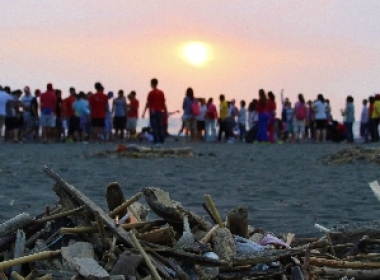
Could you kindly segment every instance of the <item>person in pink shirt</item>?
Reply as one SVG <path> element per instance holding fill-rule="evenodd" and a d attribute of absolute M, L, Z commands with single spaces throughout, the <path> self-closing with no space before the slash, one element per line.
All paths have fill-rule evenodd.
<path fill-rule="evenodd" d="M 44 143 L 52 142 L 54 138 L 54 130 L 56 122 L 56 118 L 55 113 L 57 98 L 54 90 L 52 84 L 47 84 L 47 88 L 46 92 L 42 93 L 40 97 L 41 108 L 40 125 L 42 128 L 42 138 Z"/>
<path fill-rule="evenodd" d="M 213 98 L 209 98 L 206 107 L 207 107 L 206 111 L 205 122 L 206 120 L 205 139 L 207 141 L 215 141 L 216 139 L 216 123 L 218 116 L 217 110 L 215 105 L 213 103 Z"/>

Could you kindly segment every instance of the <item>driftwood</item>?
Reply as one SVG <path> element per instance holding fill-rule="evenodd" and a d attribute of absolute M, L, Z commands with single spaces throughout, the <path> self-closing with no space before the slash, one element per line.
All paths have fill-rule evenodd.
<path fill-rule="evenodd" d="M 189 222 L 191 227 L 199 226 L 202 230 L 203 229 L 207 231 L 211 228 L 210 224 L 205 221 L 201 217 L 190 211 L 185 210 L 179 202 L 170 199 L 169 194 L 157 188 L 150 187 L 143 189 L 143 193 L 148 204 L 153 212 L 167 221 L 171 225 L 173 226 L 175 230 L 181 230 L 182 226 L 184 214 L 188 216 Z"/>
<path fill-rule="evenodd" d="M 55 181 L 57 186 L 73 196 L 74 199 L 80 203 L 86 206 L 91 213 L 95 215 L 98 213 L 102 219 L 104 224 L 115 234 L 120 238 L 128 245 L 132 248 L 132 244 L 127 234 L 124 229 L 115 226 L 114 221 L 105 214 L 103 210 L 82 193 L 73 186 L 65 182 L 58 174 L 54 173 L 50 168 L 44 167 L 44 170 L 47 175 Z"/>
<path fill-rule="evenodd" d="M 323 267 L 319 272 L 318 275 L 324 277 L 331 277 L 328 279 L 341 279 L 346 276 L 350 278 L 349 279 L 353 278 L 356 280 L 376 280 L 380 279 L 380 269 L 363 270 L 359 269 L 343 269 L 327 267 Z"/>
<path fill-rule="evenodd" d="M 204 196 L 207 202 L 211 212 L 213 215 L 213 216 L 220 228 L 223 228 L 224 226 L 224 225 L 220 217 L 219 212 L 218 212 L 214 203 L 212 200 L 210 195 L 206 195 Z"/>
<path fill-rule="evenodd" d="M 324 259 L 311 257 L 310 260 L 310 265 L 319 266 L 324 266 L 337 268 L 341 268 L 362 269 L 371 269 L 380 268 L 380 263 L 378 262 L 354 262 L 356 261 L 348 262 L 350 261 L 332 260 Z"/>
<path fill-rule="evenodd" d="M 233 266 L 238 266 L 255 265 L 261 263 L 265 263 L 279 260 L 281 258 L 295 255 L 299 254 L 302 250 L 269 250 L 265 251 L 252 253 L 247 253 L 235 255 L 232 259 Z"/>
<path fill-rule="evenodd" d="M 27 226 L 31 224 L 33 220 L 32 219 L 27 213 L 23 213 L 18 215 L 12 219 L 9 220 L 1 224 L 0 225 L 0 237 L 2 237 L 14 232 L 18 229 L 22 229 Z"/>
<path fill-rule="evenodd" d="M 138 200 L 142 195 L 141 191 L 128 200 L 123 202 L 122 204 L 112 210 L 109 214 L 109 216 L 113 218 L 114 217 L 117 215 L 125 216 L 123 215 L 125 215 L 127 211 L 129 206 Z"/>
<path fill-rule="evenodd" d="M 75 214 L 78 212 L 83 210 L 84 208 L 83 206 L 72 210 L 70 210 L 53 215 L 48 216 L 44 218 L 35 220 L 32 222 L 37 223 L 45 223 L 48 221 L 54 220 L 65 217 Z"/>
<path fill-rule="evenodd" d="M 241 236 L 245 238 L 248 238 L 248 208 L 245 206 L 238 206 L 238 207 L 230 211 L 227 216 L 227 221 L 226 226 L 230 231 L 233 235 L 237 235 Z"/>
<path fill-rule="evenodd" d="M 138 251 L 141 255 L 142 257 L 145 261 L 151 273 L 152 273 L 153 279 L 158 280 L 160 280 L 161 279 L 156 269 L 152 264 L 150 259 L 144 250 L 141 246 L 133 232 L 129 232 L 129 235 L 132 241 L 134 246 Z"/>
<path fill-rule="evenodd" d="M 125 279 L 127 279 L 131 276 L 135 277 L 137 268 L 140 264 L 143 258 L 139 255 L 130 253 L 131 252 L 123 252 L 119 257 L 115 265 L 112 269 L 110 273 L 110 275 L 124 275 Z"/>
<path fill-rule="evenodd" d="M 140 234 L 136 234 L 138 239 L 152 243 L 153 243 L 165 245 L 171 245 L 174 243 L 175 239 L 175 234 L 174 230 L 170 227 L 166 228 L 163 228 Z"/>
<path fill-rule="evenodd" d="M 60 255 L 61 251 L 59 250 L 55 250 L 57 251 L 47 251 L 34 254 L 6 261 L 0 262 L 0 270 L 17 265 L 22 265 L 22 264 L 36 261 L 41 260 L 52 258 L 56 256 Z"/>
<path fill-rule="evenodd" d="M 16 239 L 14 253 L 14 259 L 16 259 L 24 256 L 25 244 L 25 234 L 23 230 L 19 229 L 16 234 Z M 17 265 L 11 268 L 15 272 L 20 273 L 21 269 L 21 265 Z"/>

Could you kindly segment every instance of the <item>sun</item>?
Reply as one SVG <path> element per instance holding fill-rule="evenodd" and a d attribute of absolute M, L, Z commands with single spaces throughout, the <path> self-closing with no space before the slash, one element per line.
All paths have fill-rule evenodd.
<path fill-rule="evenodd" d="M 209 48 L 205 43 L 199 42 L 189 42 L 184 44 L 181 53 L 183 58 L 190 64 L 194 66 L 201 67 L 205 65 L 210 59 Z"/>

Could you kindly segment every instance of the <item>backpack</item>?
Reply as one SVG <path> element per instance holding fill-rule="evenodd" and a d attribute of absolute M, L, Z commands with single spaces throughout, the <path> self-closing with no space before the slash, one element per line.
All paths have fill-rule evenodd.
<path fill-rule="evenodd" d="M 298 121 L 299 120 L 305 120 L 307 114 L 306 107 L 304 103 L 300 103 L 296 106 L 295 111 L 295 115 Z"/>
<path fill-rule="evenodd" d="M 191 110 L 193 115 L 195 116 L 199 116 L 201 115 L 200 108 L 197 101 L 194 101 L 191 106 Z"/>

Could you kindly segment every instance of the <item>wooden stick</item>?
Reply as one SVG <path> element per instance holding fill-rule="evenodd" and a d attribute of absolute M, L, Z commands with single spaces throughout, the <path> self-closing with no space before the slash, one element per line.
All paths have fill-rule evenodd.
<path fill-rule="evenodd" d="M 223 228 L 224 226 L 224 225 L 216 208 L 215 205 L 212 200 L 210 195 L 204 195 L 205 198 L 209 206 L 211 211 L 217 222 L 220 228 Z"/>
<path fill-rule="evenodd" d="M 93 214 L 99 213 L 102 219 L 104 224 L 116 235 L 131 248 L 133 246 L 128 235 L 124 229 L 120 227 L 116 227 L 114 222 L 104 211 L 89 198 L 82 193 L 73 186 L 64 181 L 60 176 L 50 169 L 45 166 L 43 170 L 46 174 L 56 182 L 56 187 L 63 190 L 71 195 L 75 201 L 77 201 L 80 205 L 84 205 Z"/>
<path fill-rule="evenodd" d="M 138 193 L 130 198 L 130 199 L 126 201 L 119 206 L 113 210 L 108 214 L 109 217 L 113 218 L 117 215 L 124 211 L 126 209 L 132 204 L 141 198 L 142 194 L 142 192 L 140 192 Z"/>
<path fill-rule="evenodd" d="M 8 280 L 8 279 L 4 272 L 2 271 L 4 270 L 0 270 L 0 276 L 2 280 Z"/>
<path fill-rule="evenodd" d="M 134 246 L 138 251 L 141 255 L 145 261 L 149 269 L 153 276 L 153 279 L 157 280 L 161 280 L 161 279 L 156 269 L 153 265 L 145 251 L 144 251 L 136 237 L 132 231 L 128 232 Z"/>
<path fill-rule="evenodd" d="M 212 235 L 219 227 L 218 223 L 217 225 L 214 226 L 210 231 L 206 233 L 204 237 L 201 239 L 200 243 L 209 243 L 210 240 Z"/>
<path fill-rule="evenodd" d="M 101 244 L 105 251 L 109 249 L 109 244 L 105 230 L 104 226 L 103 221 L 99 213 L 95 213 L 97 214 L 95 216 L 97 221 L 98 227 L 99 236 L 101 243 Z"/>
<path fill-rule="evenodd" d="M 52 274 L 47 274 L 41 277 L 37 278 L 37 280 L 52 280 L 53 279 Z"/>
<path fill-rule="evenodd" d="M 69 216 L 83 210 L 84 208 L 84 206 L 82 206 L 71 210 L 65 211 L 54 215 L 48 216 L 45 218 L 40 219 L 33 221 L 36 223 L 45 223 L 45 222 L 53 220 L 64 217 Z"/>
<path fill-rule="evenodd" d="M 161 226 L 167 223 L 166 222 L 165 220 L 153 220 L 155 221 L 150 221 L 137 223 L 131 224 L 124 224 L 120 225 L 123 229 L 128 230 L 135 229 L 139 229 L 144 227 L 148 225 L 157 226 Z M 66 228 L 61 228 L 61 234 L 72 234 L 91 233 L 97 233 L 98 231 L 98 227 L 94 226 L 90 226 L 86 227 Z"/>
<path fill-rule="evenodd" d="M 2 270 L 15 265 L 20 265 L 26 263 L 52 258 L 60 254 L 61 253 L 60 249 L 55 251 L 46 251 L 26 256 L 15 259 L 13 259 L 6 261 L 0 262 L 0 270 Z"/>
<path fill-rule="evenodd" d="M 18 280 L 24 280 L 26 279 L 17 272 L 16 271 L 12 271 L 11 276 L 11 278 Z"/>
<path fill-rule="evenodd" d="M 365 269 L 380 268 L 380 263 L 378 262 L 365 262 L 355 261 L 351 262 L 347 261 L 341 261 L 324 259 L 312 257 L 310 259 L 310 265 L 321 266 L 331 267 L 338 268 L 344 268 L 361 269 Z"/>
<path fill-rule="evenodd" d="M 290 246 L 294 239 L 295 235 L 294 233 L 288 233 L 286 239 L 286 244 Z"/>
<path fill-rule="evenodd" d="M 37 278 L 38 274 L 38 271 L 36 270 L 32 270 L 26 278 L 25 276 L 25 280 L 35 280 L 33 279 Z"/>
<path fill-rule="evenodd" d="M 206 212 L 207 212 L 211 219 L 214 223 L 214 224 L 218 224 L 218 223 L 215 218 L 211 211 L 207 205 L 206 203 L 202 203 L 202 206 Z"/>

